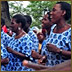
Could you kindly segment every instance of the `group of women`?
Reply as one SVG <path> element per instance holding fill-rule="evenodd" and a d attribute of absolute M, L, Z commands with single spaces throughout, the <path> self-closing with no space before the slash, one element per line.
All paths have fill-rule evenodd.
<path fill-rule="evenodd" d="M 1 70 L 4 71 L 34 71 L 34 69 L 28 68 L 22 65 L 23 60 L 27 60 L 32 61 L 32 62 L 41 64 L 51 67 L 57 65 L 55 64 L 59 64 L 69 59 L 71 59 L 71 25 L 66 22 L 68 20 L 71 18 L 71 5 L 69 3 L 63 2 L 57 2 L 54 6 L 51 12 L 46 14 L 46 16 L 45 14 L 42 20 L 42 28 L 46 29 L 47 33 L 46 34 L 46 39 L 45 39 L 41 49 L 41 56 L 38 52 L 38 46 L 34 44 L 34 42 L 32 41 L 30 36 L 26 33 L 24 29 L 26 24 L 26 19 L 23 15 L 19 14 L 14 15 L 11 20 L 11 24 L 10 25 L 11 29 L 14 33 L 11 38 L 10 36 L 9 36 L 1 30 Z M 5 62 L 2 60 L 6 59 L 6 63 L 2 63 Z M 4 42 L 8 43 L 5 46 Z M 5 53 L 7 54 L 4 54 Z M 36 60 L 37 59 L 39 60 Z"/>

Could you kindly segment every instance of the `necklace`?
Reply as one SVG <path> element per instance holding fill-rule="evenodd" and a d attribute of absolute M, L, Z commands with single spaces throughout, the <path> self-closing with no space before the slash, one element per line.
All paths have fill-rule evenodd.
<path fill-rule="evenodd" d="M 23 30 L 19 35 L 15 36 L 15 39 L 17 39 L 21 37 L 26 34 Z"/>

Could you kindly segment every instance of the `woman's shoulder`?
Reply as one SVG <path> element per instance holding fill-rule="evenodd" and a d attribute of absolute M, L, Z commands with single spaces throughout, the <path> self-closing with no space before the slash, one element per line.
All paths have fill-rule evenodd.
<path fill-rule="evenodd" d="M 71 32 L 71 25 L 67 24 L 65 31 L 62 33 Z"/>
<path fill-rule="evenodd" d="M 30 36 L 27 34 L 26 34 L 19 39 L 22 41 L 26 41 L 30 40 Z"/>

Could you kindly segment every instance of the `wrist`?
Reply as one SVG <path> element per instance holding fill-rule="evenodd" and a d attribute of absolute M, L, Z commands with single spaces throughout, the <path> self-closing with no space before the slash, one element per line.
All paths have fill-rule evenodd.
<path fill-rule="evenodd" d="M 62 51 L 62 49 L 58 49 L 57 52 L 57 53 L 62 54 L 63 49 Z"/>
<path fill-rule="evenodd" d="M 44 56 L 40 55 L 39 54 L 38 59 L 40 59 Z"/>

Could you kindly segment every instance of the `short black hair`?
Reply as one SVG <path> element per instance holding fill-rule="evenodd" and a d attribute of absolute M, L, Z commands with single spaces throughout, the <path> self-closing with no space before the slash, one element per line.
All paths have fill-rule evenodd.
<path fill-rule="evenodd" d="M 24 15 L 24 16 L 26 19 L 27 23 L 31 25 L 32 21 L 32 20 L 31 16 L 27 15 Z"/>
<path fill-rule="evenodd" d="M 23 29 L 26 23 L 26 21 L 23 15 L 21 14 L 17 14 L 12 17 L 12 18 L 16 19 L 16 23 L 21 23 L 22 25 L 22 27 Z"/>
<path fill-rule="evenodd" d="M 61 2 L 57 2 L 56 4 L 60 4 L 61 6 L 61 10 L 65 10 L 66 12 L 65 17 L 64 15 L 65 20 L 69 20 L 71 17 L 71 4 L 68 4 L 70 3 L 59 1 Z"/>
<path fill-rule="evenodd" d="M 5 25 L 5 21 L 2 17 L 1 19 L 1 25 L 4 26 Z"/>

